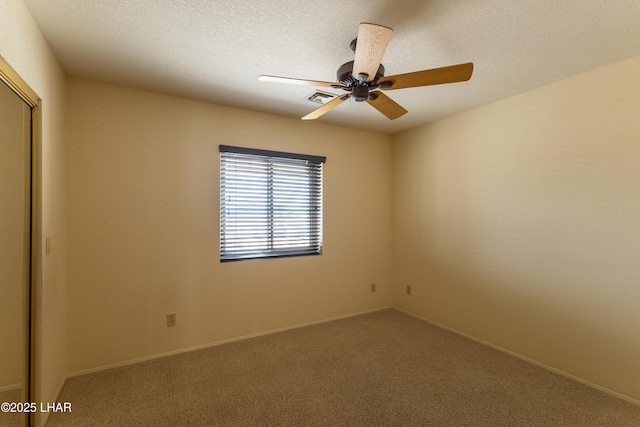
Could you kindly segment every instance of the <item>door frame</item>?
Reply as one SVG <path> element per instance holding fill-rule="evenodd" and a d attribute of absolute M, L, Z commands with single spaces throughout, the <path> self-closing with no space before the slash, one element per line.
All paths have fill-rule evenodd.
<path fill-rule="evenodd" d="M 27 294 L 29 306 L 25 314 L 29 332 L 28 344 L 28 368 L 24 374 L 24 383 L 28 385 L 28 402 L 36 402 L 36 347 L 37 317 L 38 301 L 42 278 L 42 268 L 41 193 L 41 133 L 42 113 L 41 108 L 42 100 L 0 54 L 0 80 L 6 84 L 27 104 L 31 107 L 31 169 L 30 173 L 31 185 L 31 220 L 29 283 Z M 30 413 L 27 419 L 28 425 L 35 425 L 35 413 Z"/>

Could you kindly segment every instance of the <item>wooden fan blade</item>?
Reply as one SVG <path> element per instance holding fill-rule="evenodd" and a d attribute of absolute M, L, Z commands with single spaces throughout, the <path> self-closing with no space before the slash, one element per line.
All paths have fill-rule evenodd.
<path fill-rule="evenodd" d="M 311 80 L 283 77 L 267 75 L 260 75 L 258 80 L 262 81 L 291 84 L 312 86 L 331 87 L 345 87 L 345 85 L 341 83 Z"/>
<path fill-rule="evenodd" d="M 396 119 L 409 112 L 382 92 L 378 91 L 373 91 L 372 94 L 377 95 L 377 98 L 373 100 L 369 98 L 367 102 L 388 118 L 392 120 Z"/>
<path fill-rule="evenodd" d="M 339 105 L 346 100 L 350 98 L 350 94 L 344 95 L 333 99 L 320 107 L 302 118 L 302 120 L 312 120 L 317 118 L 321 116 Z"/>
<path fill-rule="evenodd" d="M 441 68 L 419 71 L 380 78 L 378 82 L 383 90 L 391 90 L 432 85 L 451 83 L 470 80 L 473 70 L 473 63 L 466 63 Z M 384 87 L 384 82 L 392 82 L 392 87 Z"/>
<path fill-rule="evenodd" d="M 391 28 L 375 24 L 365 23 L 361 23 L 359 27 L 356 46 L 353 70 L 352 74 L 354 78 L 359 79 L 359 74 L 367 74 L 367 81 L 372 81 L 375 77 L 393 32 Z"/>

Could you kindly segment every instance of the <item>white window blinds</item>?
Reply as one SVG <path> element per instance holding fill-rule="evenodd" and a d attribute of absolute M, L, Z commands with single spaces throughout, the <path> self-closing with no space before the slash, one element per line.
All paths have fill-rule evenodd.
<path fill-rule="evenodd" d="M 320 254 L 322 244 L 322 167 L 326 159 L 322 157 L 220 145 L 221 178 L 220 261 L 230 261 L 257 258 Z"/>

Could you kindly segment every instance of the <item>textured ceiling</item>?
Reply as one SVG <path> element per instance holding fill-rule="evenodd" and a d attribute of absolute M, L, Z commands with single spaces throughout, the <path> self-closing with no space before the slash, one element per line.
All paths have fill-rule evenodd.
<path fill-rule="evenodd" d="M 468 62 L 474 62 L 474 74 L 468 82 L 399 90 L 386 93 L 410 112 L 393 122 L 365 103 L 346 102 L 320 118 L 320 122 L 387 133 L 395 133 L 631 57 L 640 55 L 640 0 L 539 0 L 523 1 L 501 0 L 336 0 L 321 1 L 279 0 L 260 1 L 188 0 L 24 0 L 67 75 L 208 101 L 219 104 L 300 118 L 319 106 L 304 99 L 314 91 L 313 87 L 287 85 L 258 81 L 259 74 L 266 74 L 334 82 L 338 66 L 354 58 L 348 44 L 356 36 L 359 22 L 371 22 L 394 28 L 394 33 L 383 60 L 387 76 Z"/>

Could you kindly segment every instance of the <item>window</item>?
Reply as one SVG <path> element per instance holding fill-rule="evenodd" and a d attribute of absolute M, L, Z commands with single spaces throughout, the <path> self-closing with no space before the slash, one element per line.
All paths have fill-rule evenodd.
<path fill-rule="evenodd" d="M 322 169 L 325 157 L 244 148 L 220 145 L 221 177 L 220 258 L 222 262 L 258 258 L 310 255 L 320 254 L 322 246 Z"/>

